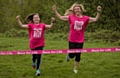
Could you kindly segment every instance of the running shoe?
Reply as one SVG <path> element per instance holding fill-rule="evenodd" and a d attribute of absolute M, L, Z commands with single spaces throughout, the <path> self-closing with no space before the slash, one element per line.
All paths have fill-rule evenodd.
<path fill-rule="evenodd" d="M 36 72 L 36 76 L 40 76 L 40 70 L 37 70 Z"/>
<path fill-rule="evenodd" d="M 78 70 L 73 70 L 74 73 L 77 74 Z"/>
<path fill-rule="evenodd" d="M 70 60 L 70 58 L 68 54 L 66 56 L 66 61 L 69 62 Z"/>
<path fill-rule="evenodd" d="M 32 67 L 35 69 L 36 68 L 36 64 L 34 63 L 32 63 Z"/>

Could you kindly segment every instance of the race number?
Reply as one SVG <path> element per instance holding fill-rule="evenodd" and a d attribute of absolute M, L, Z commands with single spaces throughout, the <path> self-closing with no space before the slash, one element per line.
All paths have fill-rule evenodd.
<path fill-rule="evenodd" d="M 83 21 L 75 21 L 74 25 L 74 29 L 77 30 L 82 30 L 82 27 L 84 23 Z"/>
<path fill-rule="evenodd" d="M 34 28 L 34 32 L 33 37 L 36 38 L 40 38 L 42 33 L 42 29 L 40 28 Z"/>

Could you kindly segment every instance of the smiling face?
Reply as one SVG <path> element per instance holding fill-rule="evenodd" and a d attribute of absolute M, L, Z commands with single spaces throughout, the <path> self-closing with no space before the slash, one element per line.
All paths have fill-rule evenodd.
<path fill-rule="evenodd" d="M 37 24 L 40 22 L 40 18 L 38 14 L 35 14 L 33 17 L 33 21 L 36 25 Z"/>
<path fill-rule="evenodd" d="M 73 10 L 76 15 L 82 14 L 82 10 L 80 6 L 74 6 Z"/>

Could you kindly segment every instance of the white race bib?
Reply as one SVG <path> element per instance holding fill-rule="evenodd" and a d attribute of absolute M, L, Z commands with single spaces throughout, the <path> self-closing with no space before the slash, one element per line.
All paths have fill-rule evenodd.
<path fill-rule="evenodd" d="M 82 27 L 84 23 L 83 21 L 75 21 L 74 24 L 74 29 L 77 30 L 82 30 Z"/>
<path fill-rule="evenodd" d="M 41 37 L 42 29 L 40 28 L 36 29 L 38 28 L 34 28 L 34 32 L 33 37 L 36 38 L 40 38 Z"/>

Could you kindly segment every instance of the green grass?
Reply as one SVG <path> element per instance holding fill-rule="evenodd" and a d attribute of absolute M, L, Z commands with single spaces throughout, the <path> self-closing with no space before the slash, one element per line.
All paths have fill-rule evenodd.
<path fill-rule="evenodd" d="M 66 54 L 46 54 L 42 56 L 41 75 L 40 77 L 36 77 L 35 74 L 35 68 L 34 70 L 31 66 L 31 55 L 9 55 L 3 56 L 5 55 L 0 56 L 0 78 L 120 78 L 120 53 L 118 52 L 111 53 L 105 52 L 107 53 L 82 53 L 81 60 L 81 61 L 78 68 L 78 74 L 74 74 L 72 70 L 73 69 L 73 65 L 74 59 L 71 59 L 70 62 L 66 62 L 65 58 Z M 29 50 L 28 42 L 29 42 L 28 38 L 8 38 L 2 37 L 4 38 L 0 38 L 0 51 L 4 51 L 21 50 Z M 68 47 L 68 42 L 63 40 L 51 40 L 47 39 L 46 41 L 46 45 L 44 49 L 67 49 Z M 115 45 L 103 43 L 93 42 L 85 42 L 84 46 L 85 48 L 96 47 L 115 47 Z"/>

